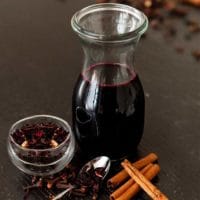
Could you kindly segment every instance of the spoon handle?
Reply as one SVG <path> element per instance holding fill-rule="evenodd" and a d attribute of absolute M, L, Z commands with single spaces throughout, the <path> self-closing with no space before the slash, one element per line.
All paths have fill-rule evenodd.
<path fill-rule="evenodd" d="M 74 187 L 75 186 L 70 185 L 69 188 L 66 189 L 57 195 L 53 198 L 51 199 L 53 200 L 57 200 L 63 197 L 67 192 L 71 191 Z"/>

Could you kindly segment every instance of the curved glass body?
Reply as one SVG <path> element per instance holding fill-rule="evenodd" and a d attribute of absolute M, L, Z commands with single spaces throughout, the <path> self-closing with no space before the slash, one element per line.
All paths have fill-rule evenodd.
<path fill-rule="evenodd" d="M 81 149 L 87 155 L 91 157 L 98 155 L 106 155 L 114 159 L 119 159 L 133 153 L 140 141 L 143 133 L 144 121 L 144 94 L 141 82 L 137 74 L 134 69 L 134 54 L 136 46 L 141 36 L 146 30 L 148 25 L 148 21 L 145 15 L 134 8 L 120 4 L 107 3 L 103 4 L 95 4 L 83 9 L 75 14 L 72 19 L 72 27 L 79 36 L 81 40 L 85 57 L 81 72 L 74 88 L 72 109 L 73 125 L 74 132 Z"/>

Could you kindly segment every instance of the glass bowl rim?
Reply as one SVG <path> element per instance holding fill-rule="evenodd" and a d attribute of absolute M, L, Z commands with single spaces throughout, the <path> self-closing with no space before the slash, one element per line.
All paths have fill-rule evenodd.
<path fill-rule="evenodd" d="M 8 141 L 9 142 L 12 142 L 15 146 L 21 150 L 25 151 L 29 151 L 29 152 L 33 151 L 42 152 L 49 151 L 53 152 L 56 151 L 61 148 L 65 145 L 67 141 L 71 139 L 71 137 L 73 137 L 71 128 L 68 122 L 61 118 L 56 116 L 45 114 L 40 114 L 36 115 L 32 115 L 21 119 L 17 121 L 13 124 L 9 130 Z M 16 142 L 15 141 L 11 134 L 12 134 L 16 126 L 23 122 L 28 120 L 40 118 L 40 117 L 43 118 L 51 119 L 59 121 L 63 123 L 67 128 L 69 132 L 68 136 L 65 139 L 65 140 L 56 147 L 54 148 L 39 149 L 27 148 L 23 147 Z M 10 138 L 10 141 L 9 140 Z"/>

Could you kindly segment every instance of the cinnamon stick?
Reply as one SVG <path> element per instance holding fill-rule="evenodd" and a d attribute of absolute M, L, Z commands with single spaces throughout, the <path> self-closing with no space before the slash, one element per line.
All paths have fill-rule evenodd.
<path fill-rule="evenodd" d="M 115 199 L 112 200 L 129 200 L 133 198 L 140 190 L 141 189 L 140 186 L 136 183 L 134 183 L 130 188 L 125 191 L 122 195 Z M 144 174 L 145 177 L 149 180 L 151 180 L 159 173 L 160 169 L 160 168 L 158 164 L 153 164 L 155 165 L 151 166 L 149 170 L 145 173 Z"/>
<path fill-rule="evenodd" d="M 127 191 L 125 190 L 127 190 L 135 184 L 135 182 L 131 177 L 130 179 L 117 189 L 110 195 L 110 200 L 115 200 L 119 197 L 124 193 Z M 153 165 L 151 162 L 150 164 L 149 164 L 141 170 L 142 175 L 143 174 L 147 172 Z"/>
<path fill-rule="evenodd" d="M 168 198 L 155 186 L 143 175 L 139 172 L 139 170 L 132 165 L 128 160 L 124 160 L 126 161 L 122 162 L 122 165 L 126 171 L 135 181 L 153 200 L 168 200 Z"/>
<path fill-rule="evenodd" d="M 121 171 L 107 181 L 107 187 L 111 189 L 114 189 L 115 188 L 128 179 L 129 176 L 128 175 L 126 171 L 125 170 L 121 170 Z M 155 153 L 151 153 L 145 157 L 134 163 L 131 164 L 138 169 L 141 169 L 150 163 L 151 163 L 155 162 L 158 158 L 158 157 Z"/>

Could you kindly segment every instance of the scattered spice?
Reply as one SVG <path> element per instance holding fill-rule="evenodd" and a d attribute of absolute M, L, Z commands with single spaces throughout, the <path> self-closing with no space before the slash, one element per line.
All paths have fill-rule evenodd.
<path fill-rule="evenodd" d="M 188 28 L 189 32 L 193 33 L 197 33 L 200 32 L 200 25 L 196 23 L 197 24 L 192 24 L 188 26 Z"/>
<path fill-rule="evenodd" d="M 166 1 L 165 4 L 165 10 L 170 12 L 176 8 L 176 4 L 178 4 L 174 1 Z"/>
<path fill-rule="evenodd" d="M 200 60 L 200 50 L 194 50 L 192 53 L 193 57 L 198 61 Z"/>
<path fill-rule="evenodd" d="M 55 192 L 61 189 L 65 189 L 69 187 L 69 183 L 71 182 L 72 183 L 75 181 L 77 170 L 75 167 L 69 164 L 69 165 L 65 167 L 62 171 L 56 174 L 49 177 L 37 177 L 33 176 L 31 182 L 33 183 L 29 185 L 22 188 L 25 190 L 24 200 L 27 199 L 32 189 L 46 189 L 50 191 L 55 191 Z M 52 199 L 53 196 L 51 195 L 50 199 Z"/>
<path fill-rule="evenodd" d="M 165 38 L 166 36 L 166 39 L 169 38 L 175 37 L 177 34 L 177 30 L 174 26 L 170 25 L 168 26 L 167 27 L 167 28 L 165 32 L 164 33 Z"/>
<path fill-rule="evenodd" d="M 47 181 L 47 188 L 50 189 L 51 189 L 56 182 L 59 181 L 60 177 L 59 176 L 52 179 L 48 180 Z"/>
<path fill-rule="evenodd" d="M 185 50 L 183 46 L 178 45 L 174 47 L 176 48 L 175 49 L 177 53 L 182 54 L 183 54 Z"/>
<path fill-rule="evenodd" d="M 40 180 L 35 181 L 35 177 L 34 179 L 34 183 L 32 180 L 33 184 L 28 186 L 27 186 L 23 188 L 25 191 L 28 190 L 35 188 L 41 188 L 43 184 L 43 179 L 41 178 L 38 179 Z"/>
<path fill-rule="evenodd" d="M 158 30 L 160 27 L 160 23 L 158 19 L 153 19 L 150 23 L 150 25 L 153 29 Z"/>
<path fill-rule="evenodd" d="M 88 191 L 88 187 L 82 186 L 79 188 L 74 188 L 72 191 L 72 196 L 81 197 L 85 197 L 86 196 Z"/>
<path fill-rule="evenodd" d="M 70 164 L 66 167 L 60 172 L 50 177 L 32 177 L 32 184 L 29 185 L 24 187 L 25 194 L 23 199 L 27 199 L 29 194 L 32 189 L 46 189 L 53 192 L 54 193 L 58 194 L 57 196 L 51 195 L 50 195 L 49 199 L 57 199 L 58 195 L 60 199 L 62 197 L 61 193 L 66 189 L 70 187 L 74 187 L 73 188 L 70 192 L 66 194 L 69 198 L 73 199 L 75 197 L 80 197 L 91 196 L 91 199 L 95 200 L 98 198 L 98 194 L 101 186 L 105 171 L 104 168 L 99 167 L 94 169 L 93 165 L 87 165 L 83 168 L 82 169 L 80 173 L 78 173 L 78 167 L 74 166 Z"/>
<path fill-rule="evenodd" d="M 186 23 L 185 30 L 186 33 L 182 36 L 186 41 L 190 42 L 193 38 L 194 34 L 200 33 L 200 21 L 188 20 L 188 17 L 190 17 L 191 7 L 187 6 L 190 5 L 200 8 L 200 0 L 182 0 L 178 1 L 170 0 L 136 0 L 138 1 L 130 0 L 96 0 L 97 3 L 106 2 L 116 2 L 130 5 L 144 12 L 147 16 L 150 22 L 150 26 L 153 30 L 160 31 L 160 32 L 163 36 L 163 37 L 167 42 L 169 45 L 169 40 L 174 39 L 176 35 L 180 34 L 181 35 L 182 35 L 181 31 L 178 30 L 174 18 L 184 21 L 191 21 L 188 23 Z M 179 53 L 183 54 L 186 50 L 182 48 L 175 48 L 177 53 Z M 196 55 L 195 57 L 193 52 L 192 54 L 196 59 Z M 189 49 L 189 47 L 185 49 Z"/>
<path fill-rule="evenodd" d="M 183 17 L 187 15 L 188 13 L 188 9 L 183 7 L 177 6 L 173 8 L 172 8 L 170 12 L 170 14 L 174 15 L 178 17 Z"/>
<path fill-rule="evenodd" d="M 38 179 L 37 177 L 33 177 L 31 183 L 32 181 L 32 184 L 27 186 L 23 187 L 23 189 L 25 192 L 24 198 L 22 199 L 27 200 L 31 190 L 34 189 L 41 189 L 43 185 L 43 179 L 41 178 Z"/>
<path fill-rule="evenodd" d="M 63 182 L 59 182 L 55 184 L 57 185 L 55 187 L 59 189 L 66 189 L 70 186 L 66 183 L 68 182 L 61 183 Z M 47 188 L 50 189 L 52 188 Z"/>
<path fill-rule="evenodd" d="M 32 177 L 32 185 L 24 187 L 25 195 L 23 200 L 27 200 L 29 194 L 31 190 L 36 189 L 44 189 L 50 191 L 49 200 L 55 199 L 59 199 L 65 196 L 66 198 L 71 199 L 89 197 L 93 200 L 96 200 L 98 197 L 105 171 L 104 168 L 94 168 L 94 166 L 89 164 L 84 166 L 78 174 L 80 167 L 70 164 L 60 172 L 50 177 Z M 155 199 L 159 196 L 166 200 L 168 198 L 158 190 L 153 184 L 148 182 L 151 180 L 159 173 L 160 169 L 159 165 L 153 163 L 157 161 L 158 157 L 155 153 L 151 153 L 143 158 L 131 164 L 127 161 L 122 162 L 122 166 L 126 165 L 123 170 L 118 173 L 107 181 L 107 185 L 110 192 L 110 200 L 129 200 L 133 198 L 139 191 L 142 187 L 149 195 L 156 197 Z M 130 171 L 137 177 L 136 179 L 130 177 Z M 70 188 L 72 189 L 69 193 L 64 193 L 65 190 Z M 140 168 L 140 172 L 136 170 Z M 144 182 L 143 179 L 144 177 L 146 177 Z M 139 176 L 139 183 L 137 179 Z M 148 183 L 146 188 L 146 182 Z M 53 194 L 58 194 L 56 196 Z M 127 171 L 127 167 L 129 168 Z"/>

